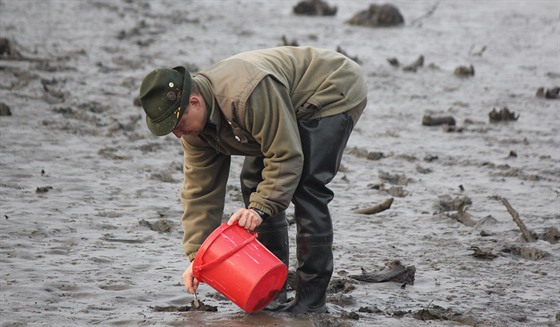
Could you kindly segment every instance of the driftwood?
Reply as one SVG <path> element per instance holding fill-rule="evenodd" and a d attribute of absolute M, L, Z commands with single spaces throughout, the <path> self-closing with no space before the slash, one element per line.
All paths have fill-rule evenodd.
<path fill-rule="evenodd" d="M 423 67 L 424 63 L 424 56 L 422 55 L 420 55 L 414 62 L 407 66 L 403 67 L 403 71 L 407 71 L 416 72 L 418 68 Z"/>
<path fill-rule="evenodd" d="M 394 198 L 390 198 L 379 204 L 369 208 L 358 209 L 354 211 L 354 213 L 372 215 L 370 214 L 375 214 L 386 210 L 390 208 L 392 204 Z"/>
<path fill-rule="evenodd" d="M 471 66 L 458 66 L 454 71 L 454 75 L 461 77 L 475 76 L 475 71 L 473 65 L 469 65 Z"/>
<path fill-rule="evenodd" d="M 6 104 L 2 102 L 0 102 L 0 116 L 10 116 L 12 115 L 10 107 Z"/>
<path fill-rule="evenodd" d="M 502 197 L 501 199 L 503 204 L 504 204 L 508 211 L 509 212 L 520 229 L 522 233 L 525 240 L 529 242 L 534 242 L 535 240 L 532 235 L 523 222 L 520 218 L 517 212 L 510 204 L 508 200 Z"/>
<path fill-rule="evenodd" d="M 548 89 L 547 89 L 543 87 L 539 87 L 537 90 L 536 95 L 538 97 L 548 99 L 559 99 L 560 97 L 560 87 L 555 87 Z"/>
<path fill-rule="evenodd" d="M 397 58 L 391 57 L 392 58 L 388 58 L 387 60 L 390 65 L 396 67 L 400 66 L 400 64 Z"/>
<path fill-rule="evenodd" d="M 395 282 L 404 283 L 412 285 L 414 284 L 416 267 L 412 265 L 410 266 L 405 266 L 398 260 L 393 260 L 384 264 L 387 266 L 380 271 L 376 272 L 368 272 L 362 268 L 362 275 L 350 275 L 349 277 L 359 281 L 375 283 L 391 281 Z"/>
<path fill-rule="evenodd" d="M 338 45 L 336 50 L 337 52 L 342 54 L 359 64 L 361 64 L 362 63 L 357 56 L 351 56 L 344 50 L 339 46 Z"/>
<path fill-rule="evenodd" d="M 282 35 L 282 41 L 284 46 L 299 46 L 299 45 L 298 41 L 294 39 L 295 40 L 289 41 L 288 38 L 284 35 Z"/>
<path fill-rule="evenodd" d="M 472 255 L 477 258 L 490 260 L 495 258 L 499 256 L 495 254 L 492 251 L 492 249 L 487 247 L 472 246 L 468 249 L 474 251 Z"/>
<path fill-rule="evenodd" d="M 391 4 L 384 4 L 380 5 L 372 4 L 367 9 L 357 12 L 350 20 L 346 21 L 346 24 L 369 27 L 383 27 L 396 26 L 404 24 L 404 19 L 398 8 Z"/>
<path fill-rule="evenodd" d="M 449 216 L 454 219 L 463 224 L 466 226 L 472 227 L 476 226 L 477 222 L 476 220 L 472 219 L 472 216 L 466 212 L 468 208 L 468 206 L 459 209 L 457 213 L 455 214 L 450 214 Z"/>
<path fill-rule="evenodd" d="M 422 120 L 422 125 L 427 126 L 435 126 L 444 125 L 444 124 L 453 126 L 457 124 L 456 123 L 455 119 L 451 116 L 432 117 L 431 115 L 425 115 Z"/>
<path fill-rule="evenodd" d="M 490 122 L 510 121 L 514 121 L 518 120 L 519 116 L 514 113 L 516 112 L 510 112 L 508 108 L 507 107 L 503 107 L 500 111 L 497 111 L 496 108 L 491 109 L 493 110 L 489 113 L 489 118 Z"/>
<path fill-rule="evenodd" d="M 436 9 L 439 4 L 439 1 L 434 5 L 423 15 L 412 20 L 410 23 L 411 26 L 419 25 L 423 19 L 424 19 L 430 16 L 434 13 Z"/>
<path fill-rule="evenodd" d="M 308 0 L 302 1 L 292 8 L 295 15 L 321 16 L 332 16 L 336 15 L 337 10 L 337 6 L 329 6 L 326 2 L 319 0 Z"/>

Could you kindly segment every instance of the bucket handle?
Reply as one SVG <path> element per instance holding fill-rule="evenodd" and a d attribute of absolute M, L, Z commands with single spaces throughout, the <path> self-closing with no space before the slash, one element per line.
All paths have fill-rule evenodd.
<path fill-rule="evenodd" d="M 240 250 L 248 244 L 252 242 L 258 237 L 258 233 L 254 233 L 251 237 L 247 239 L 242 243 L 238 245 L 234 248 L 210 262 L 201 265 L 193 268 L 195 272 L 199 272 L 205 269 L 207 269 L 211 268 L 224 261 L 231 256 Z"/>

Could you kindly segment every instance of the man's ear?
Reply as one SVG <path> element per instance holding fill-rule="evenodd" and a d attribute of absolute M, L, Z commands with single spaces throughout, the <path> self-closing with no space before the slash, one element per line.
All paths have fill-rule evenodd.
<path fill-rule="evenodd" d="M 195 107 L 199 107 L 201 102 L 200 103 L 201 99 L 196 95 L 192 95 L 189 99 L 189 105 L 191 105 Z"/>

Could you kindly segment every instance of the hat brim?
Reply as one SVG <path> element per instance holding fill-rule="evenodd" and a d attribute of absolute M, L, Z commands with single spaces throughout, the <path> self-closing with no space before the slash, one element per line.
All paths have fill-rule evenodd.
<path fill-rule="evenodd" d="M 146 123 L 151 133 L 157 136 L 163 136 L 168 134 L 171 133 L 177 124 L 178 120 L 175 115 L 172 114 L 162 121 L 158 123 L 153 122 L 147 115 L 146 118 Z"/>
<path fill-rule="evenodd" d="M 178 117 L 174 114 L 170 115 L 161 122 L 156 123 L 147 116 L 146 117 L 146 123 L 151 133 L 157 136 L 163 136 L 171 133 L 186 110 L 187 105 L 190 97 L 192 80 L 190 74 L 185 67 L 180 66 L 172 68 L 180 73 L 184 76 L 182 93 L 180 102 L 177 107 L 181 109 Z M 175 112 L 176 108 L 172 111 Z"/>

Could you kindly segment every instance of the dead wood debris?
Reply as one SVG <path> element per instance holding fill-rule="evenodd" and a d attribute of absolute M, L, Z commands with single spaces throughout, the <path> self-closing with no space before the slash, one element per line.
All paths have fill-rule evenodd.
<path fill-rule="evenodd" d="M 0 58 L 10 60 L 23 60 L 24 58 L 21 54 L 16 48 L 15 43 L 11 40 L 7 38 L 2 37 L 1 39 L 0 37 Z"/>
<path fill-rule="evenodd" d="M 516 210 L 512 207 L 507 199 L 502 197 L 501 200 L 504 205 L 507 209 L 508 211 L 511 215 L 513 219 L 520 229 L 524 238 L 527 242 L 533 242 L 536 240 L 535 239 L 532 234 L 527 228 L 519 216 L 519 215 Z"/>
<path fill-rule="evenodd" d="M 461 208 L 455 213 L 449 213 L 448 216 L 453 219 L 456 220 L 466 226 L 472 227 L 476 226 L 478 222 L 477 221 L 473 219 L 471 215 L 467 213 L 469 206 L 465 206 Z"/>
<path fill-rule="evenodd" d="M 548 99 L 559 99 L 560 97 L 560 87 L 555 87 L 548 89 L 547 89 L 543 87 L 539 87 L 536 93 L 536 97 Z"/>
<path fill-rule="evenodd" d="M 456 124 L 454 117 L 450 116 L 446 116 L 434 117 L 430 115 L 424 115 L 422 119 L 422 125 L 425 126 L 433 126 L 446 125 L 455 126 Z"/>
<path fill-rule="evenodd" d="M 385 27 L 396 26 L 404 24 L 404 19 L 398 8 L 391 4 L 384 4 L 380 5 L 372 4 L 367 9 L 357 12 L 350 20 L 346 21 L 347 24 L 368 27 Z"/>
<path fill-rule="evenodd" d="M 473 65 L 469 65 L 471 66 L 460 66 L 456 67 L 454 71 L 454 75 L 461 77 L 466 77 L 473 76 L 475 75 L 475 71 Z"/>
<path fill-rule="evenodd" d="M 362 268 L 362 273 L 359 275 L 350 275 L 349 277 L 359 281 L 374 283 L 384 282 L 391 281 L 400 283 L 404 283 L 402 284 L 403 289 L 406 284 L 412 285 L 414 284 L 415 276 L 416 269 L 414 265 L 406 266 L 402 264 L 399 260 L 393 260 L 385 263 L 385 266 L 382 270 L 374 272 L 369 272 Z"/>
<path fill-rule="evenodd" d="M 9 106 L 3 102 L 0 102 L 0 116 L 11 116 L 12 114 L 11 110 Z"/>
<path fill-rule="evenodd" d="M 510 245 L 503 248 L 500 252 L 506 253 L 510 253 L 521 257 L 525 259 L 532 260 L 534 261 L 550 257 L 551 254 L 544 250 L 538 248 L 526 246 Z"/>
<path fill-rule="evenodd" d="M 49 192 L 48 191 L 53 189 L 53 187 L 51 186 L 43 186 L 41 187 L 37 187 L 36 189 L 36 193 L 40 194 L 45 193 Z"/>
<path fill-rule="evenodd" d="M 443 125 L 442 128 L 443 132 L 447 133 L 451 133 L 455 132 L 458 133 L 462 133 L 464 129 L 464 128 L 460 126 L 450 125 Z"/>
<path fill-rule="evenodd" d="M 356 147 L 353 147 L 348 149 L 349 154 L 359 158 L 365 158 L 368 160 L 372 160 L 374 161 L 379 160 L 385 157 L 384 153 L 382 152 L 371 152 L 365 149 L 360 148 Z"/>
<path fill-rule="evenodd" d="M 364 214 L 369 215 L 378 213 L 386 210 L 390 208 L 393 202 L 393 198 L 389 198 L 383 202 L 372 207 L 360 209 L 355 210 L 354 213 L 360 214 Z"/>
<path fill-rule="evenodd" d="M 438 1 L 424 14 L 412 20 L 410 23 L 411 26 L 420 26 L 422 21 L 433 14 L 437 8 L 438 4 L 439 6 L 439 1 Z"/>
<path fill-rule="evenodd" d="M 336 51 L 344 55 L 352 60 L 357 63 L 360 64 L 362 63 L 357 56 L 351 56 L 344 50 L 339 46 L 338 45 Z"/>
<path fill-rule="evenodd" d="M 412 316 L 416 319 L 424 321 L 439 320 L 450 321 L 454 321 L 465 325 L 474 326 L 478 325 L 476 319 L 470 316 L 460 313 L 454 312 L 451 308 L 443 309 L 445 308 L 430 304 L 427 308 L 419 310 L 413 313 Z"/>
<path fill-rule="evenodd" d="M 332 16 L 336 15 L 337 10 L 337 6 L 330 6 L 325 2 L 321 0 L 305 0 L 307 1 L 302 1 L 297 4 L 293 8 L 293 12 L 297 15 L 320 16 Z"/>
<path fill-rule="evenodd" d="M 486 46 L 482 46 L 482 47 L 479 51 L 475 52 L 473 52 L 474 46 L 472 47 L 471 48 L 469 52 L 472 56 L 482 56 L 485 51 L 487 48 Z"/>
<path fill-rule="evenodd" d="M 549 227 L 545 228 L 544 233 L 538 238 L 544 240 L 552 244 L 557 244 L 560 240 L 560 231 L 555 227 Z"/>
<path fill-rule="evenodd" d="M 495 254 L 492 251 L 492 249 L 487 247 L 471 246 L 469 249 L 473 251 L 473 256 L 477 258 L 491 260 L 499 256 Z"/>
<path fill-rule="evenodd" d="M 19 45 L 17 43 L 14 39 L 4 38 L 6 37 L 0 37 L 0 59 L 5 60 L 21 61 L 36 62 L 40 64 L 38 65 L 44 64 L 47 60 L 43 58 L 36 58 L 27 56 L 21 53 L 24 52 L 30 52 L 26 50 L 26 49 Z"/>
<path fill-rule="evenodd" d="M 490 122 L 514 121 L 518 120 L 519 116 L 520 115 L 515 115 L 515 112 L 510 112 L 508 108 L 507 107 L 503 107 L 500 111 L 497 111 L 496 108 L 491 109 L 493 110 L 489 113 L 489 118 Z"/>
<path fill-rule="evenodd" d="M 403 71 L 412 72 L 416 72 L 418 68 L 423 67 L 424 65 L 424 56 L 422 55 L 420 55 L 414 62 L 407 66 L 403 67 Z"/>
<path fill-rule="evenodd" d="M 406 186 L 412 180 L 409 178 L 405 176 L 407 175 L 403 174 L 392 174 L 380 170 L 379 173 L 379 178 L 383 181 L 387 182 L 393 185 L 402 185 Z"/>
<path fill-rule="evenodd" d="M 388 58 L 387 60 L 390 65 L 394 67 L 399 67 L 400 65 L 400 63 L 397 58 L 391 57 L 392 58 Z"/>
<path fill-rule="evenodd" d="M 298 41 L 294 39 L 290 41 L 290 39 L 289 41 L 285 35 L 282 36 L 282 41 L 284 46 L 299 46 L 299 45 Z"/>
<path fill-rule="evenodd" d="M 439 196 L 437 201 L 433 205 L 436 214 L 441 213 L 452 211 L 466 211 L 465 206 L 472 205 L 472 201 L 468 196 L 461 197 L 457 197 L 453 198 L 448 195 L 442 195 L 444 196 Z"/>

